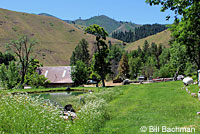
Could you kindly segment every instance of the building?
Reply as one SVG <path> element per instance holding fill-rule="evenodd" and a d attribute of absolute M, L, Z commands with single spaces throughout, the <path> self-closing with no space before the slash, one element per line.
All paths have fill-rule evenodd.
<path fill-rule="evenodd" d="M 50 82 L 47 86 L 50 87 L 66 87 L 73 86 L 73 82 L 71 76 L 71 66 L 48 66 L 44 67 L 39 67 L 37 70 L 37 71 L 40 75 L 44 75 Z"/>

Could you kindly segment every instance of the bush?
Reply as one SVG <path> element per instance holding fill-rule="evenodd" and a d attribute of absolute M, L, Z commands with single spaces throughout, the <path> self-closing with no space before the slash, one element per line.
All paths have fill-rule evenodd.
<path fill-rule="evenodd" d="M 44 87 L 50 82 L 46 80 L 48 79 L 43 75 L 40 75 L 36 72 L 34 72 L 34 73 L 30 75 L 27 77 L 26 76 L 26 80 L 29 82 L 26 84 L 30 85 L 30 86 L 35 88 Z"/>

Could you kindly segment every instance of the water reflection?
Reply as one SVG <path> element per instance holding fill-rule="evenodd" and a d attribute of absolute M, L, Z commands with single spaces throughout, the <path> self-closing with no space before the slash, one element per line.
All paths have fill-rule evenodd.
<path fill-rule="evenodd" d="M 62 106 L 63 107 L 67 104 L 72 104 L 77 103 L 78 99 L 79 101 L 78 97 L 79 99 L 78 95 L 80 95 L 86 92 L 74 92 L 76 91 L 70 92 L 66 92 L 66 91 L 64 92 L 60 92 L 46 93 L 34 94 L 31 96 L 39 96 L 39 94 L 41 98 L 42 97 L 45 99 L 49 99 L 53 104 Z"/>

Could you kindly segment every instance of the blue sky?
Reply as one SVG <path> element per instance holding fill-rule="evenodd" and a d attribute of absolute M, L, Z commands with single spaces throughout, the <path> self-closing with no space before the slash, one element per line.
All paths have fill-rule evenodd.
<path fill-rule="evenodd" d="M 15 11 L 38 14 L 39 13 L 48 13 L 62 19 L 69 20 L 74 20 L 80 18 L 85 19 L 89 18 L 93 16 L 101 15 L 105 15 L 115 19 L 115 20 L 122 21 L 130 21 L 137 24 L 151 24 L 156 23 L 167 24 L 171 24 L 173 21 L 173 19 L 169 20 L 171 21 L 166 21 L 165 17 L 168 15 L 172 15 L 174 14 L 170 11 L 164 12 L 160 12 L 160 6 L 150 6 L 144 2 L 146 1 L 144 0 L 0 0 L 0 8 L 2 8 Z"/>

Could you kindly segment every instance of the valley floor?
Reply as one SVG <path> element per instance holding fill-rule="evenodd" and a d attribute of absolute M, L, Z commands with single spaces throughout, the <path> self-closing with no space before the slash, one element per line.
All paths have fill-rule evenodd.
<path fill-rule="evenodd" d="M 141 133 L 141 129 L 142 130 L 147 133 L 152 132 L 157 133 L 161 133 L 167 130 L 161 127 L 173 128 L 167 131 L 171 131 L 175 128 L 188 128 L 187 133 L 190 129 L 193 133 L 195 128 L 195 133 L 200 133 L 200 116 L 197 115 L 197 112 L 200 111 L 200 103 L 197 98 L 194 98 L 184 90 L 180 88 L 184 87 L 182 82 L 163 82 L 161 83 L 156 83 L 141 85 L 129 85 L 124 88 L 123 94 L 109 103 L 109 107 L 112 116 L 111 119 L 106 122 L 104 126 L 99 133 L 106 134 L 132 134 Z M 172 133 L 178 133 L 178 130 L 174 130 L 176 131 Z M 149 128 L 155 128 L 150 130 Z M 185 129 L 180 132 L 183 132 Z"/>

